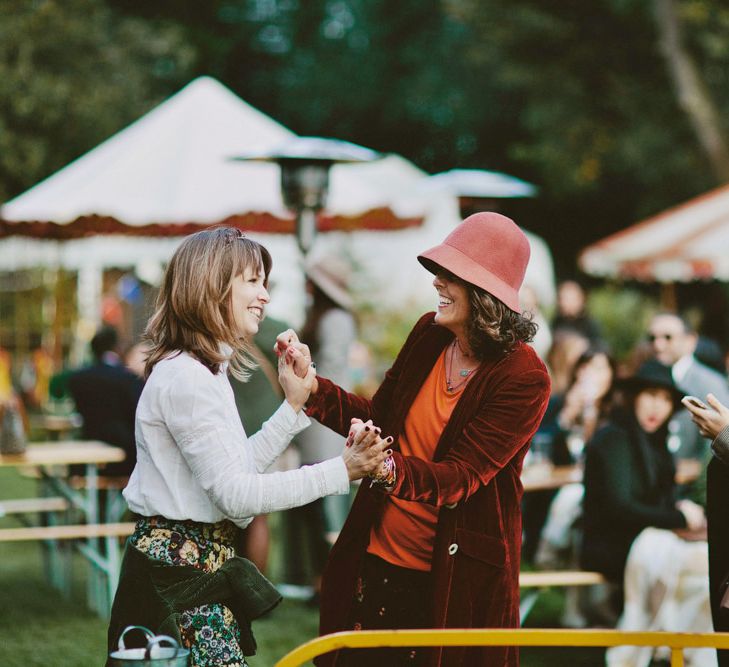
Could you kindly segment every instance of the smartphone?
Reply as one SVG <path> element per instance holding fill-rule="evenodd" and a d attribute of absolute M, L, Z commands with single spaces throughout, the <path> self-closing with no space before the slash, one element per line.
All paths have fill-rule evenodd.
<path fill-rule="evenodd" d="M 705 409 L 711 409 L 707 405 L 698 398 L 690 395 L 685 395 L 681 400 L 682 403 L 686 405 L 691 405 L 698 408 Z"/>

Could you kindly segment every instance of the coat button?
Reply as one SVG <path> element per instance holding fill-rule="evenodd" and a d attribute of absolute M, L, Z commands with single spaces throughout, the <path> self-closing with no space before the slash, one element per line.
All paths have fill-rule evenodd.
<path fill-rule="evenodd" d="M 450 555 L 454 555 L 458 550 L 458 546 L 456 543 L 452 543 L 448 548 L 448 552 Z"/>
<path fill-rule="evenodd" d="M 445 507 L 447 509 L 453 509 L 457 507 L 457 503 L 453 503 L 451 504 L 446 504 Z"/>

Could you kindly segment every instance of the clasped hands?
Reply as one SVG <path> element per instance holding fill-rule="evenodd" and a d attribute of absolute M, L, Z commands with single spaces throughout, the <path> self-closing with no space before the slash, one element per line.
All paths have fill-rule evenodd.
<path fill-rule="evenodd" d="M 393 476 L 392 450 L 389 448 L 393 441 L 392 436 L 381 438 L 381 429 L 373 424 L 371 420 L 364 421 L 353 417 L 342 456 L 351 481 L 367 477 L 380 481 L 389 481 Z M 274 350 L 279 359 L 279 364 L 289 367 L 298 378 L 312 377 L 314 366 L 308 346 L 301 342 L 296 334 L 291 328 L 277 336 Z M 318 385 L 314 376 L 312 392 L 316 393 Z"/>

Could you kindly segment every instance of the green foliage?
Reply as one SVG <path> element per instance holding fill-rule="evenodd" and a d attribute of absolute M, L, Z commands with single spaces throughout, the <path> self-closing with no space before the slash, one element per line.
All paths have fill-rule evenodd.
<path fill-rule="evenodd" d="M 429 171 L 466 167 L 506 170 L 540 185 L 541 199 L 519 215 L 520 224 L 546 237 L 556 254 L 559 272 L 572 272 L 576 251 L 587 243 L 714 186 L 710 167 L 678 102 L 659 49 L 652 2 L 633 0 L 403 0 L 395 3 L 384 0 L 154 0 L 8 0 L 0 5 L 0 178 L 0 200 L 14 195 L 101 141 L 199 73 L 215 76 L 257 107 L 301 134 L 339 137 L 404 155 Z M 729 9 L 721 0 L 683 0 L 679 5 L 688 48 L 724 119 L 729 105 L 729 47 L 725 38 Z"/>
<path fill-rule="evenodd" d="M 593 289 L 589 292 L 588 306 L 589 312 L 600 322 L 604 336 L 617 360 L 622 361 L 626 360 L 639 342 L 644 339 L 649 321 L 653 314 L 660 309 L 657 302 L 636 289 L 632 289 L 623 285 L 610 284 L 604 287 Z"/>
<path fill-rule="evenodd" d="M 412 328 L 424 311 L 415 304 L 406 304 L 401 308 L 386 311 L 374 304 L 365 304 L 359 312 L 360 330 L 360 338 L 366 342 L 373 356 L 373 361 L 378 377 L 381 378 L 386 370 L 391 366 Z"/>
<path fill-rule="evenodd" d="M 6 0 L 0 4 L 0 129 L 0 202 L 19 193 L 102 141 L 149 109 L 189 78 L 189 68 L 194 54 L 184 41 L 182 31 L 175 26 L 155 27 L 139 19 L 116 16 L 102 0 Z"/>
<path fill-rule="evenodd" d="M 651 3 L 617 0 L 584 3 L 577 0 L 517 0 L 507 3 L 496 0 L 465 0 L 449 3 L 460 18 L 470 23 L 480 39 L 471 44 L 465 56 L 482 62 L 496 80 L 501 99 L 518 113 L 518 125 L 505 150 L 514 163 L 516 173 L 533 174 L 547 196 L 532 221 L 526 223 L 537 231 L 542 230 L 563 257 L 574 258 L 574 252 L 586 243 L 712 186 L 710 171 L 678 102 L 659 51 Z M 707 23 L 687 25 L 691 34 L 711 31 Z M 720 80 L 711 90 L 722 95 L 727 87 Z M 700 5 L 718 7 L 719 3 L 706 1 Z M 727 56 L 722 59 L 726 71 Z"/>
<path fill-rule="evenodd" d="M 658 47 L 652 3 L 635 0 L 511 0 L 405 0 L 395 3 L 382 0 L 215 0 L 204 4 L 190 0 L 107 0 L 118 11 L 145 18 L 150 24 L 181 26 L 198 55 L 197 68 L 221 79 L 253 104 L 301 134 L 334 136 L 405 155 L 430 172 L 457 167 L 499 168 L 540 184 L 541 201 L 524 211 L 519 223 L 547 238 L 557 255 L 558 268 L 573 271 L 575 252 L 585 244 L 712 186 L 711 170 L 680 107 Z M 706 83 L 722 110 L 729 105 L 729 48 L 724 37 L 729 11 L 720 0 L 685 0 L 680 5 L 688 42 Z"/>

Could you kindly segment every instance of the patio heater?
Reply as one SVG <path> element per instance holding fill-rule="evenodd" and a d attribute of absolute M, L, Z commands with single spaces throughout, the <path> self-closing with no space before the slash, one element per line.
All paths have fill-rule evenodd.
<path fill-rule="evenodd" d="M 380 153 L 345 141 L 315 137 L 295 137 L 266 151 L 233 157 L 232 160 L 270 162 L 280 165 L 282 199 L 285 206 L 296 215 L 296 235 L 299 248 L 304 258 L 311 248 L 317 233 L 317 215 L 325 207 L 328 194 L 330 168 L 335 164 L 358 163 L 373 161 L 382 157 Z"/>

